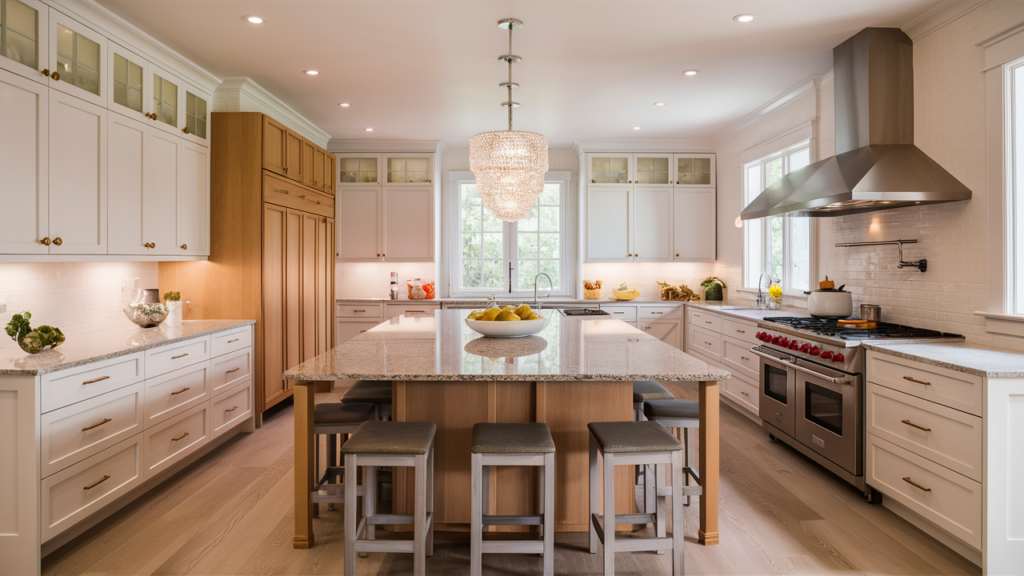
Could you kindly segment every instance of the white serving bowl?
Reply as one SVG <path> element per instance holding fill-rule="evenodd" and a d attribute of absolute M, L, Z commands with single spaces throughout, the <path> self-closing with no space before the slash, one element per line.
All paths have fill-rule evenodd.
<path fill-rule="evenodd" d="M 536 334 L 542 331 L 547 325 L 549 321 L 549 317 L 535 320 L 501 321 L 465 320 L 466 325 L 475 331 L 487 337 L 502 338 L 513 338 L 527 336 Z"/>

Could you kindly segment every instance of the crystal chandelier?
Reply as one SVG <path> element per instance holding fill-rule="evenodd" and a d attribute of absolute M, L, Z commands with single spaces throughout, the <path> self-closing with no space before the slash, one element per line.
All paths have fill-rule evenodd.
<path fill-rule="evenodd" d="M 544 176 L 548 169 L 548 149 L 546 137 L 538 133 L 512 130 L 513 109 L 520 104 L 512 101 L 512 90 L 519 87 L 517 83 L 512 82 L 512 64 L 521 61 L 521 57 L 512 54 L 512 31 L 523 26 L 522 22 L 512 17 L 498 21 L 499 28 L 509 30 L 509 52 L 498 59 L 508 63 L 509 77 L 507 82 L 503 82 L 498 85 L 508 90 L 508 101 L 502 103 L 508 110 L 508 130 L 484 132 L 473 136 L 470 143 L 470 165 L 476 179 L 476 190 L 481 197 L 483 206 L 502 221 L 516 221 L 528 215 L 544 187 Z"/>

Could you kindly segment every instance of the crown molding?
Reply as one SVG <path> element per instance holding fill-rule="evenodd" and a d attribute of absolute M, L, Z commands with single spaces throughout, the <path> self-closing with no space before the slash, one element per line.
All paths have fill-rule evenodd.
<path fill-rule="evenodd" d="M 830 70 L 823 74 L 811 74 L 787 90 L 745 116 L 715 136 L 712 142 L 719 145 L 738 135 L 774 112 L 811 92 L 819 89 L 825 83 L 832 81 L 834 71 Z"/>
<path fill-rule="evenodd" d="M 213 112 L 258 112 L 266 114 L 283 123 L 319 146 L 326 148 L 330 139 L 329 135 L 251 79 L 246 77 L 225 78 L 214 92 Z"/>
<path fill-rule="evenodd" d="M 955 20 L 988 3 L 988 0 L 944 0 L 903 26 L 902 30 L 915 42 Z"/>
<path fill-rule="evenodd" d="M 708 141 L 685 140 L 577 140 L 573 142 L 572 149 L 578 156 L 584 153 L 591 152 L 647 153 L 715 153 L 715 143 Z"/>
<path fill-rule="evenodd" d="M 325 147 L 331 153 L 360 152 L 432 153 L 443 154 L 448 148 L 444 141 L 436 140 L 410 140 L 358 139 L 344 139 L 332 138 Z"/>

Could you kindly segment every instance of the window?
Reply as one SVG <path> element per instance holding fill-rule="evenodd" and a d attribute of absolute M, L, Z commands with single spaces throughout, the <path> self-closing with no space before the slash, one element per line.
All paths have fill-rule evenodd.
<path fill-rule="evenodd" d="M 785 293 L 798 294 L 809 289 L 811 274 L 811 229 L 810 218 L 781 215 L 744 222 L 744 287 L 756 289 L 762 272 L 768 273 L 780 281 Z M 795 145 L 744 166 L 744 208 L 768 186 L 776 182 L 790 171 L 802 168 L 810 164 L 810 142 L 806 140 Z"/>
<path fill-rule="evenodd" d="M 1006 159 L 1007 173 L 1005 177 L 1006 187 L 1005 233 L 1006 249 L 1006 294 L 1004 312 L 1009 314 L 1024 315 L 1024 234 L 1020 229 L 1024 222 L 1024 58 L 1006 65 L 1006 85 L 1008 89 L 1005 114 L 1006 130 Z"/>
<path fill-rule="evenodd" d="M 570 237 L 569 229 L 568 192 L 570 177 L 567 173 L 548 173 L 543 191 L 529 215 L 516 222 L 503 222 L 484 209 L 471 172 L 451 174 L 452 203 L 455 208 L 452 220 L 451 288 L 453 294 L 485 294 L 532 293 L 535 277 L 540 273 L 548 274 L 553 286 L 552 295 L 571 295 L 574 286 L 572 259 L 568 256 Z M 548 284 L 542 277 L 537 284 L 547 295 Z"/>

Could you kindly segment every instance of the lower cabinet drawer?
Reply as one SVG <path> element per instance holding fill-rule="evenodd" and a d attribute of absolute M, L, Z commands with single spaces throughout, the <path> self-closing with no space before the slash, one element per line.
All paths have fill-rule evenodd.
<path fill-rule="evenodd" d="M 730 379 L 722 382 L 722 392 L 731 397 L 731 399 L 741 404 L 742 406 L 755 414 L 759 414 L 759 396 L 757 387 L 735 376 Z"/>
<path fill-rule="evenodd" d="M 722 338 L 720 334 L 711 332 L 692 326 L 691 326 L 687 334 L 687 345 L 689 349 L 693 349 L 711 358 L 717 362 L 721 362 L 722 358 Z"/>
<path fill-rule="evenodd" d="M 142 434 L 138 434 L 98 453 L 41 481 L 41 534 L 43 542 L 49 540 L 142 483 L 144 476 L 141 463 L 143 458 Z"/>
<path fill-rule="evenodd" d="M 217 437 L 231 429 L 238 423 L 248 418 L 252 413 L 252 385 L 250 380 L 236 386 L 213 399 L 210 410 L 212 438 Z"/>
<path fill-rule="evenodd" d="M 722 333 L 722 317 L 716 313 L 708 312 L 702 309 L 690 307 L 688 310 L 687 320 L 688 326 L 701 328 L 718 333 Z"/>
<path fill-rule="evenodd" d="M 210 437 L 210 421 L 208 404 L 204 403 L 151 429 L 144 432 L 145 478 L 149 479 L 195 451 L 207 443 Z"/>
<path fill-rule="evenodd" d="M 934 402 L 979 416 L 983 415 L 983 386 L 982 377 L 872 351 L 868 351 L 866 366 L 867 380 L 897 390 Z"/>
<path fill-rule="evenodd" d="M 435 311 L 440 309 L 440 304 L 436 303 L 426 303 L 422 304 L 385 304 L 385 317 L 389 319 L 405 315 L 414 315 L 428 317 L 433 317 Z"/>
<path fill-rule="evenodd" d="M 723 356 L 723 364 L 731 371 L 748 377 L 755 380 L 759 380 L 759 372 L 760 366 L 758 357 L 750 352 L 751 344 L 747 342 L 742 341 L 729 337 L 722 338 Z"/>
<path fill-rule="evenodd" d="M 225 391 L 235 385 L 251 378 L 253 363 L 253 355 L 252 348 L 245 349 L 220 357 L 215 357 L 211 362 L 210 374 L 211 382 L 211 395 L 215 396 Z"/>
<path fill-rule="evenodd" d="M 252 326 L 246 326 L 240 329 L 234 329 L 227 331 L 213 334 L 211 337 L 211 344 L 212 356 L 219 356 L 240 350 L 244 348 L 252 346 Z"/>
<path fill-rule="evenodd" d="M 143 409 L 145 384 L 141 382 L 44 414 L 41 419 L 41 477 L 45 478 L 72 464 L 78 462 L 128 438 L 142 432 L 144 426 Z"/>
<path fill-rule="evenodd" d="M 637 307 L 637 319 L 641 321 L 654 320 L 682 320 L 682 314 L 683 306 L 648 306 L 645 305 Z"/>
<path fill-rule="evenodd" d="M 145 419 L 147 428 L 152 426 L 199 404 L 205 404 L 211 396 L 210 362 L 200 364 L 181 369 L 146 381 L 146 392 Z"/>
<path fill-rule="evenodd" d="M 382 310 L 382 304 L 336 304 L 336 317 L 351 318 L 368 318 L 375 319 L 383 317 Z"/>
<path fill-rule="evenodd" d="M 130 355 L 114 358 L 48 374 L 42 375 L 41 407 L 43 413 L 76 403 L 137 382 L 141 382 L 145 377 L 144 353 L 136 353 Z"/>
<path fill-rule="evenodd" d="M 637 318 L 637 306 L 606 305 L 600 305 L 600 309 L 609 313 L 613 318 L 628 322 L 636 322 Z"/>
<path fill-rule="evenodd" d="M 163 346 L 147 351 L 145 360 L 146 378 L 149 379 L 188 366 L 208 360 L 211 356 L 211 346 L 210 337 L 208 336 Z"/>
<path fill-rule="evenodd" d="M 900 503 L 976 549 L 981 551 L 982 521 L 982 488 L 981 484 L 871 434 L 866 434 L 866 480 L 869 485 L 883 493 L 886 497 Z"/>
<path fill-rule="evenodd" d="M 757 328 L 756 324 L 733 319 L 726 317 L 723 320 L 723 325 L 722 332 L 724 336 L 734 338 L 740 341 L 748 343 L 748 348 L 762 343 L 756 339 Z"/>

